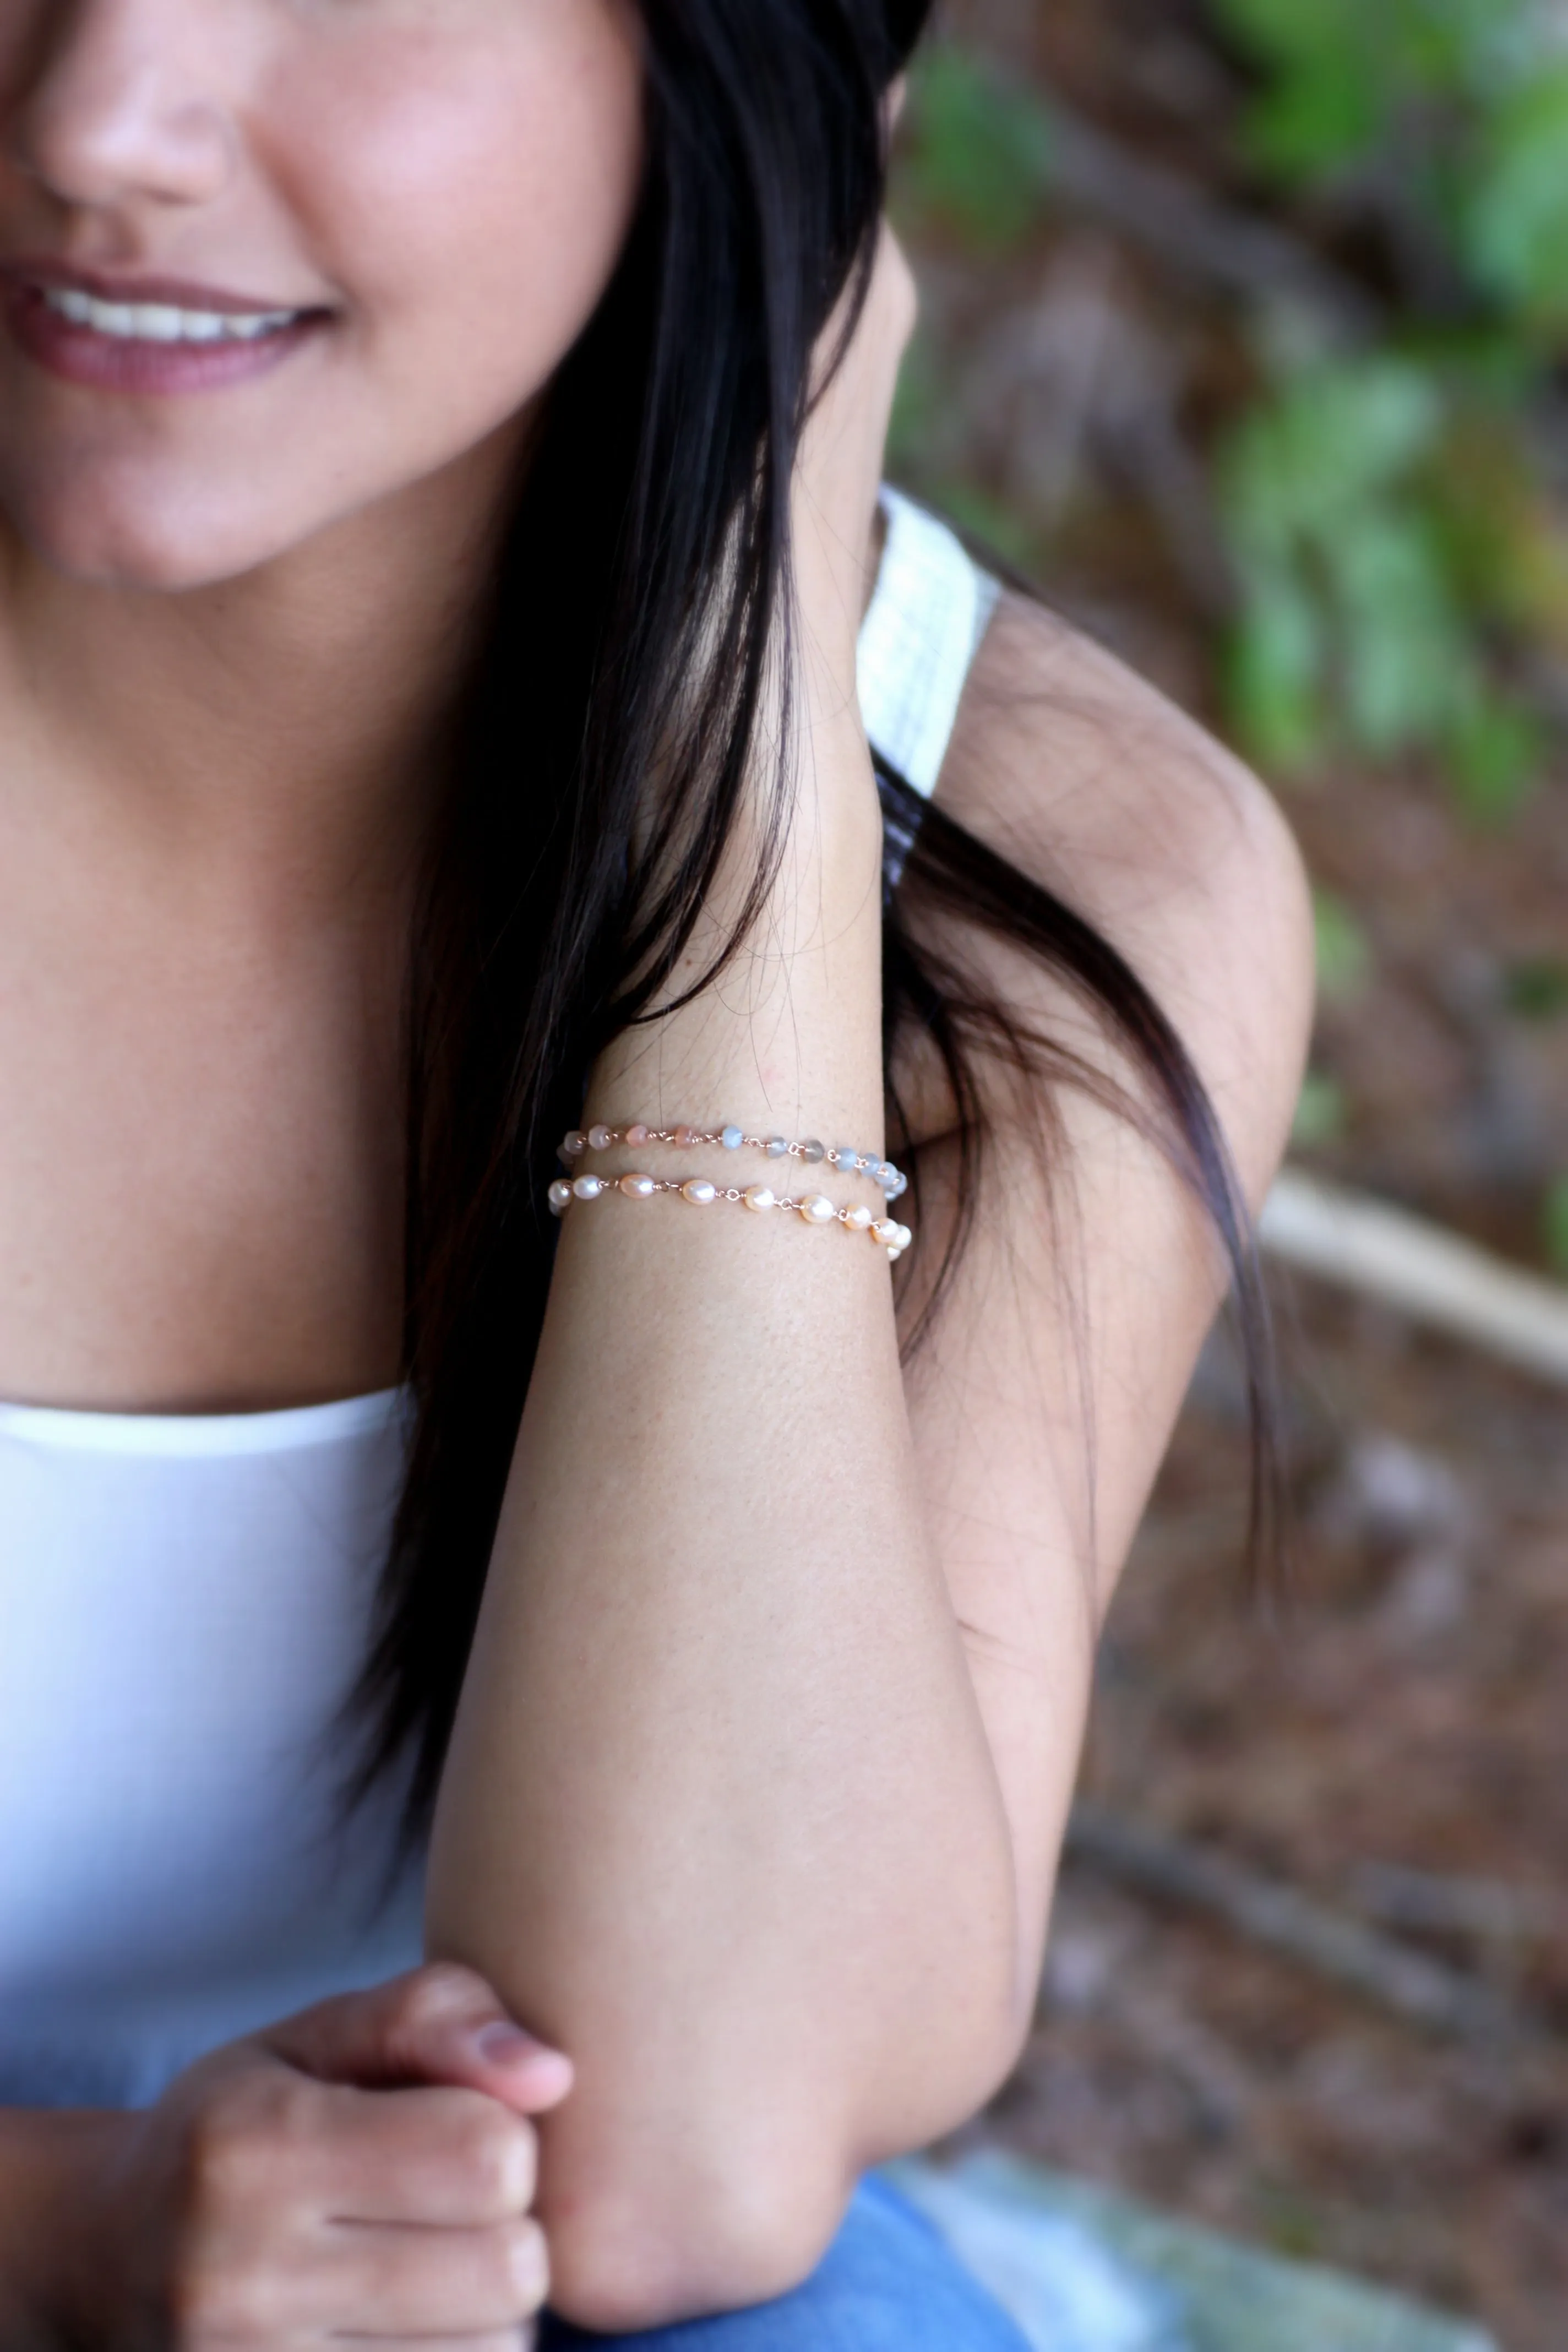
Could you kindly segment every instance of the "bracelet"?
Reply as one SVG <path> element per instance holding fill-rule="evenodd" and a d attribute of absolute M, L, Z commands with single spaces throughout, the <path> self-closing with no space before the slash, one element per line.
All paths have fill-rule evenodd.
<path fill-rule="evenodd" d="M 866 1232 L 886 1253 L 890 1264 L 912 1243 L 912 1230 L 890 1218 L 877 1219 L 863 1202 L 841 1209 L 823 1193 L 796 1198 L 777 1195 L 764 1184 L 743 1189 L 718 1186 L 704 1177 L 660 1180 L 641 1172 L 632 1172 L 616 1179 L 584 1173 L 572 1180 L 557 1179 L 549 1185 L 547 1198 L 552 1213 L 559 1218 L 575 1202 L 591 1202 L 615 1190 L 633 1200 L 647 1199 L 658 1193 L 678 1193 L 691 1205 L 703 1206 L 718 1200 L 743 1205 L 759 1213 L 776 1208 L 795 1213 L 809 1224 L 823 1225 L 835 1221 L 851 1232 Z"/>
<path fill-rule="evenodd" d="M 815 1138 L 794 1142 L 780 1135 L 763 1138 L 746 1133 L 733 1122 L 717 1129 L 702 1130 L 683 1122 L 671 1129 L 654 1129 L 638 1120 L 621 1129 L 597 1123 L 586 1130 L 569 1129 L 559 1149 L 559 1157 L 568 1165 L 587 1150 L 603 1150 L 618 1142 L 637 1148 L 648 1143 L 670 1144 L 684 1150 L 700 1144 L 717 1144 L 731 1151 L 743 1146 L 761 1150 L 769 1158 L 795 1157 L 809 1166 L 826 1161 L 847 1173 L 868 1173 L 890 1202 L 907 1191 L 909 1178 L 889 1160 L 844 1146 L 826 1149 Z"/>

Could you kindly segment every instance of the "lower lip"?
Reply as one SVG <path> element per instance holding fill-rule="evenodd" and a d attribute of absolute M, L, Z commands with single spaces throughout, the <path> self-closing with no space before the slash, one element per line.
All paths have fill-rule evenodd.
<path fill-rule="evenodd" d="M 7 320 L 16 341 L 27 356 L 57 376 L 73 383 L 127 394 L 166 394 L 217 390 L 259 378 L 276 368 L 327 324 L 323 313 L 307 313 L 291 324 L 252 340 L 202 343 L 161 341 L 106 335 L 65 319 L 31 286 L 14 289 L 6 305 Z"/>

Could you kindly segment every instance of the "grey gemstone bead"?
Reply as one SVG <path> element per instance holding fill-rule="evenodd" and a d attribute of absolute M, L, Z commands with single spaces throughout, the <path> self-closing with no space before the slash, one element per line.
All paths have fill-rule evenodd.
<path fill-rule="evenodd" d="M 800 1156 L 806 1164 L 818 1164 L 826 1159 L 826 1149 L 819 1139 L 808 1139 L 803 1142 L 800 1148 Z"/>
<path fill-rule="evenodd" d="M 841 1170 L 852 1172 L 855 1168 L 859 1155 L 850 1147 L 840 1145 L 834 1148 L 831 1157 Z"/>
<path fill-rule="evenodd" d="M 732 1150 L 740 1149 L 743 1139 L 743 1130 L 740 1126 L 731 1124 L 725 1127 L 721 1131 L 721 1141 L 725 1149 Z"/>
<path fill-rule="evenodd" d="M 765 1156 L 776 1158 L 785 1156 L 788 1150 L 788 1139 L 781 1135 L 775 1135 L 768 1139 L 764 1146 Z"/>

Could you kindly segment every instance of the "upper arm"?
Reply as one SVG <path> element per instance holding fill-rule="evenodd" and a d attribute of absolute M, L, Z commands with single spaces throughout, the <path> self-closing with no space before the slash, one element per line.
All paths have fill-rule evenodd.
<path fill-rule="evenodd" d="M 972 668 L 936 796 L 948 814 L 1062 897 L 1122 953 L 1173 1024 L 1210 1093 L 1247 1194 L 1257 1206 L 1279 1162 L 1296 1102 L 1311 1012 L 1313 977 L 1310 903 L 1300 856 L 1278 805 L 1253 773 L 1143 678 L 1044 608 L 1012 594 L 1004 595 Z M 1037 1001 L 1043 1018 L 1058 1008 L 1048 987 Z"/>
<path fill-rule="evenodd" d="M 997 1084 L 990 1176 L 955 1282 L 906 1375 L 920 1474 L 1012 1821 L 1026 1933 L 1040 1933 L 1080 1740 L 1096 1631 L 1165 1447 L 1200 1345 L 1225 1288 L 1226 1266 L 1209 1221 L 1155 1145 L 1089 1087 L 1051 1084 L 1047 1154 L 1016 1088 Z M 1248 1201 L 1259 1202 L 1284 1149 L 1304 1058 L 1312 996 L 1311 917 L 1300 860 L 1285 824 L 1263 787 L 1205 733 L 1121 664 L 1024 599 L 1005 598 L 978 655 L 936 796 L 947 812 L 1089 919 L 1142 978 L 1174 1026 L 1211 1097 Z M 946 953 L 957 953 L 1033 1024 L 1144 1105 L 1152 1101 L 1147 1077 L 1082 999 L 1028 956 L 921 906 L 911 892 L 906 918 Z M 898 1075 L 920 1139 L 921 1248 L 910 1257 L 904 1312 L 914 1312 L 941 1252 L 956 1168 L 942 1098 L 916 1054 Z"/>

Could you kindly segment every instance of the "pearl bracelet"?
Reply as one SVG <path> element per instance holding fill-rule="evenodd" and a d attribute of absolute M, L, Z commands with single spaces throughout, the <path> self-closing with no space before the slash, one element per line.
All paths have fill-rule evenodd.
<path fill-rule="evenodd" d="M 636 1148 L 651 1143 L 670 1144 L 684 1150 L 701 1144 L 716 1144 L 731 1150 L 746 1147 L 760 1150 L 770 1158 L 793 1157 L 810 1166 L 826 1162 L 846 1173 L 862 1172 L 869 1175 L 889 1202 L 900 1197 L 908 1187 L 908 1177 L 889 1160 L 844 1146 L 826 1149 L 816 1139 L 794 1142 L 778 1134 L 766 1138 L 748 1134 L 734 1122 L 715 1130 L 703 1130 L 683 1123 L 671 1129 L 654 1129 L 638 1120 L 621 1129 L 597 1123 L 586 1130 L 569 1129 L 560 1147 L 559 1156 L 568 1166 L 586 1150 L 603 1150 L 618 1142 Z"/>
<path fill-rule="evenodd" d="M 638 1171 L 615 1179 L 584 1173 L 572 1180 L 557 1179 L 549 1185 L 547 1197 L 552 1213 L 559 1218 L 575 1202 L 591 1202 L 615 1190 L 634 1200 L 648 1199 L 657 1193 L 678 1193 L 688 1202 L 698 1207 L 721 1200 L 745 1206 L 760 1213 L 775 1208 L 798 1213 L 805 1223 L 818 1226 L 836 1221 L 851 1232 L 867 1232 L 892 1263 L 911 1244 L 912 1230 L 890 1218 L 877 1219 L 863 1202 L 841 1209 L 823 1193 L 797 1198 L 775 1195 L 768 1186 L 760 1184 L 744 1189 L 718 1186 L 704 1177 L 660 1180 Z"/>

